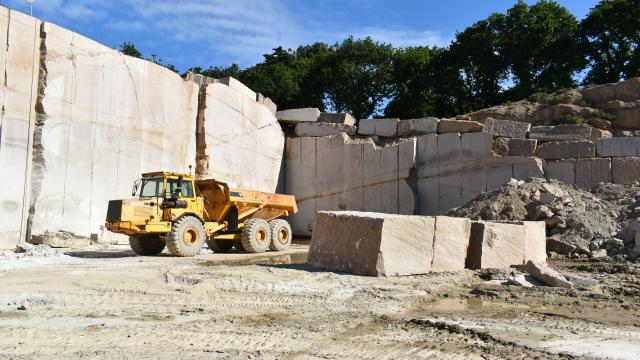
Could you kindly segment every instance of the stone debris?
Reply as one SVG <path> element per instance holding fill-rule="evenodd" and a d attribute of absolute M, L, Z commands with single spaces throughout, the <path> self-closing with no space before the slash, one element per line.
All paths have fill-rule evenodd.
<path fill-rule="evenodd" d="M 53 233 L 46 232 L 45 234 L 39 235 L 32 235 L 31 240 L 31 244 L 38 245 L 46 245 L 55 248 L 80 248 L 92 245 L 92 242 L 90 238 L 78 235 L 72 232 L 64 231 L 58 231 Z"/>
<path fill-rule="evenodd" d="M 612 256 L 630 254 L 635 245 L 635 229 L 628 223 L 639 215 L 635 213 L 636 199 L 640 202 L 640 188 L 637 183 L 630 185 L 602 184 L 591 190 L 585 190 L 553 180 L 547 181 L 543 179 L 533 178 L 523 182 L 512 180 L 506 183 L 499 189 L 479 195 L 462 207 L 450 211 L 447 215 L 469 218 L 475 220 L 498 221 L 516 221 L 535 220 L 544 221 L 546 225 L 546 251 L 565 256 L 597 257 L 602 255 L 602 250 Z"/>
<path fill-rule="evenodd" d="M 46 257 L 55 256 L 59 253 L 51 247 L 47 245 L 37 245 L 26 243 L 21 243 L 16 246 L 15 253 L 20 255 L 18 257 Z"/>
<path fill-rule="evenodd" d="M 387 118 L 385 119 L 363 119 L 359 121 L 358 126 L 358 134 L 363 135 L 370 135 L 384 137 L 396 137 L 398 133 L 398 124 L 400 120 L 397 118 Z"/>
<path fill-rule="evenodd" d="M 436 133 L 438 128 L 439 119 L 431 117 L 424 118 L 401 120 L 399 121 L 398 126 L 397 135 L 400 137 L 414 136 L 418 136 L 432 133 Z"/>
<path fill-rule="evenodd" d="M 545 260 L 544 232 L 526 226 L 522 223 L 510 224 L 478 223 L 479 229 L 474 235 L 470 219 L 446 217 L 411 216 L 364 212 L 344 211 L 327 212 L 322 211 L 317 214 L 309 252 L 309 264 L 313 267 L 370 276 L 394 276 L 438 272 L 459 271 L 468 268 L 477 269 L 486 267 L 507 269 L 512 265 L 523 265 L 527 256 L 537 260 Z M 527 249 L 525 243 L 535 244 Z M 505 250 L 511 254 L 504 254 Z"/>
<path fill-rule="evenodd" d="M 457 120 L 441 119 L 438 125 L 438 133 L 444 134 L 447 133 L 462 133 L 479 132 L 483 130 L 484 126 L 482 123 L 474 121 L 466 120 Z"/>
<path fill-rule="evenodd" d="M 313 123 L 300 123 L 295 126 L 295 134 L 300 137 L 319 137 L 337 135 L 341 133 L 345 133 L 348 135 L 356 135 L 357 130 L 355 126 L 341 123 L 319 122 Z"/>
<path fill-rule="evenodd" d="M 514 121 L 494 119 L 489 117 L 484 120 L 484 129 L 483 131 L 491 133 L 493 136 L 500 137 L 515 139 L 526 139 L 532 125 L 528 123 Z"/>
<path fill-rule="evenodd" d="M 525 265 L 518 267 L 521 271 L 525 271 L 539 281 L 546 285 L 554 287 L 571 288 L 573 287 L 573 283 L 568 280 L 561 274 L 555 270 L 550 268 L 546 263 L 537 261 L 528 261 Z"/>
<path fill-rule="evenodd" d="M 293 109 L 281 110 L 276 112 L 276 118 L 282 123 L 290 125 L 295 125 L 301 122 L 317 122 L 320 116 L 320 110 L 317 108 L 299 108 L 297 109 Z"/>

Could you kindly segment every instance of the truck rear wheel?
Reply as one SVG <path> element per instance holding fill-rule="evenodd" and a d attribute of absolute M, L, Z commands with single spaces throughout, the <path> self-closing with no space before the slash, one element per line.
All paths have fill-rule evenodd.
<path fill-rule="evenodd" d="M 248 252 L 255 253 L 261 253 L 266 251 L 270 244 L 271 232 L 268 222 L 263 219 L 249 219 L 244 224 L 241 235 L 241 240 L 243 248 Z"/>
<path fill-rule="evenodd" d="M 215 253 L 224 253 L 228 252 L 233 248 L 234 244 L 233 240 L 217 240 L 212 237 L 207 240 L 207 244 L 210 250 L 211 250 Z"/>
<path fill-rule="evenodd" d="M 157 236 L 130 236 L 129 241 L 131 249 L 138 255 L 158 255 L 164 250 L 166 243 L 161 239 Z"/>
<path fill-rule="evenodd" d="M 205 229 L 200 220 L 192 216 L 186 216 L 179 219 L 173 223 L 172 228 L 166 238 L 167 247 L 170 253 L 176 256 L 185 257 L 189 257 L 194 256 L 199 253 L 205 242 L 206 238 Z"/>
<path fill-rule="evenodd" d="M 276 219 L 269 222 L 270 227 L 271 231 L 271 241 L 269 246 L 270 250 L 275 251 L 284 251 L 288 250 L 292 240 L 292 233 L 291 228 L 289 224 L 286 220 L 280 219 Z"/>

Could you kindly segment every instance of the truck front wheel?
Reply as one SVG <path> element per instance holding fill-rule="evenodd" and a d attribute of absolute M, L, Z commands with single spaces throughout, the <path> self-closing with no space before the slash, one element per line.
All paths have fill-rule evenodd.
<path fill-rule="evenodd" d="M 171 231 L 167 235 L 166 240 L 167 246 L 170 253 L 176 256 L 185 257 L 189 257 L 194 256 L 199 253 L 206 240 L 205 228 L 204 227 L 200 220 L 192 216 L 184 216 L 173 223 Z"/>
<path fill-rule="evenodd" d="M 166 245 L 164 241 L 157 236 L 130 236 L 129 241 L 131 249 L 138 255 L 157 255 L 161 253 L 164 249 Z"/>
<path fill-rule="evenodd" d="M 271 240 L 271 231 L 269 225 L 266 220 L 257 218 L 247 220 L 244 224 L 241 235 L 241 240 L 242 246 L 247 252 L 256 253 L 260 253 L 265 252 L 268 248 Z"/>

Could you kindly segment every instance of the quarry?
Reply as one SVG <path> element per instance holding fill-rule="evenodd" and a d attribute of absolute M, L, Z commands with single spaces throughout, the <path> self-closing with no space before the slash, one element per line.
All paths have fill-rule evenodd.
<path fill-rule="evenodd" d="M 182 76 L 158 64 L 126 55 L 62 27 L 0 6 L 0 104 L 0 305 L 0 358 L 205 358 L 316 359 L 320 358 L 461 359 L 636 359 L 640 357 L 640 133 L 640 78 L 571 89 L 450 117 L 355 119 L 351 114 L 322 112 L 317 108 L 280 109 L 274 101 L 232 77 L 216 79 L 193 73 Z M 198 183 L 213 178 L 231 188 L 296 196 L 284 215 L 294 241 L 288 248 L 248 252 L 237 244 L 215 251 L 212 244 L 186 258 L 165 250 L 156 256 L 137 256 L 124 233 L 111 232 L 105 224 L 110 200 L 130 198 L 132 185 L 143 174 L 155 171 L 182 174 Z M 232 206 L 243 207 L 249 202 L 236 192 Z"/>

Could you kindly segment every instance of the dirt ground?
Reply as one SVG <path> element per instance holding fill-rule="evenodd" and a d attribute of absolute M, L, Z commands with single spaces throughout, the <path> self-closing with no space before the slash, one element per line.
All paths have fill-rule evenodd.
<path fill-rule="evenodd" d="M 525 288 L 501 285 L 483 280 L 472 271 L 397 278 L 372 278 L 317 271 L 305 266 L 307 245 L 297 244 L 286 254 L 250 256 L 240 254 L 218 255 L 205 250 L 195 258 L 137 257 L 124 245 L 61 252 L 57 257 L 0 259 L 0 358 L 116 358 L 131 359 L 148 358 L 171 359 L 199 358 L 310 359 L 358 358 L 393 359 L 510 359 L 585 358 L 640 359 L 640 265 L 606 259 L 595 262 L 581 259 L 550 262 L 555 269 L 597 279 L 601 285 L 591 289 Z"/>

